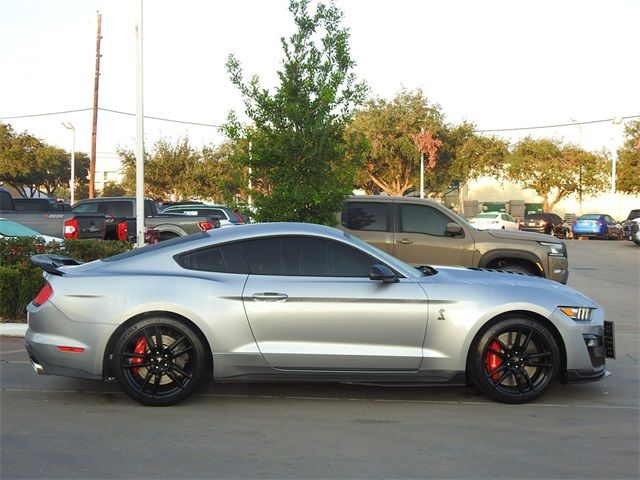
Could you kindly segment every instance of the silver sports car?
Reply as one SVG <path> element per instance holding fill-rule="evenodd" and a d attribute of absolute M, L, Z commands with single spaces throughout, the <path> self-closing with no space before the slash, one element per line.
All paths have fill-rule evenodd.
<path fill-rule="evenodd" d="M 539 397 L 557 380 L 564 382 L 594 381 L 608 376 L 604 358 L 614 356 L 613 323 L 604 321 L 604 310 L 590 298 L 562 284 L 524 274 L 494 270 L 427 266 L 415 268 L 341 231 L 319 225 L 276 223 L 213 230 L 151 245 L 105 259 L 83 264 L 67 257 L 37 254 L 32 260 L 45 271 L 46 285 L 28 307 L 27 349 L 37 373 L 97 379 L 116 379 L 129 396 L 146 405 L 171 405 L 188 397 L 205 376 L 220 381 L 327 381 L 406 385 L 474 385 L 490 398 L 507 403 L 523 403 Z"/>

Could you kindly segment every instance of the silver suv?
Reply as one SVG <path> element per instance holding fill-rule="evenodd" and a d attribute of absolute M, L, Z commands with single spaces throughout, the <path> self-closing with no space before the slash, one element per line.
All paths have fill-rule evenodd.
<path fill-rule="evenodd" d="M 408 197 L 376 196 L 352 196 L 345 201 L 338 228 L 355 236 L 413 265 L 446 265 L 507 270 L 545 277 L 566 284 L 569 273 L 566 244 L 550 235 L 506 230 L 477 230 L 463 218 L 434 201 Z"/>

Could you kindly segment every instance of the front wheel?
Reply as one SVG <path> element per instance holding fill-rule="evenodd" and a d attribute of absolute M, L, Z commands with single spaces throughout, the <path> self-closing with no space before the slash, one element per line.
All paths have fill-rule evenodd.
<path fill-rule="evenodd" d="M 183 323 L 171 318 L 151 318 L 137 322 L 124 332 L 116 344 L 112 365 L 115 376 L 125 393 L 135 400 L 145 405 L 158 406 L 172 405 L 185 399 L 194 391 L 201 379 L 205 368 L 205 352 L 201 341 L 192 329 Z"/>
<path fill-rule="evenodd" d="M 543 395 L 557 377 L 560 366 L 560 355 L 557 343 L 550 331 L 542 324 L 526 318 L 512 318 L 498 321 L 475 339 L 470 350 L 468 366 L 468 374 L 473 384 L 487 396 L 502 403 L 517 404 L 529 402 Z"/>

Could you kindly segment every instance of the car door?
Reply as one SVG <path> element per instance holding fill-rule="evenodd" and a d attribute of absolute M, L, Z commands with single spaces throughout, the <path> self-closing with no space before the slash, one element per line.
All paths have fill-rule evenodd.
<path fill-rule="evenodd" d="M 411 204 L 398 204 L 397 209 L 398 218 L 394 240 L 394 255 L 404 261 L 414 265 L 471 265 L 473 256 L 473 239 L 463 234 L 456 236 L 448 236 L 445 227 L 454 220 L 435 208 L 427 205 Z"/>
<path fill-rule="evenodd" d="M 428 301 L 423 289 L 410 279 L 402 278 L 396 283 L 385 283 L 368 279 L 370 266 L 380 261 L 350 245 L 326 238 L 298 236 L 276 236 L 242 242 L 250 270 L 243 294 L 245 310 L 258 347 L 265 360 L 274 368 L 293 370 L 355 371 L 418 370 L 422 357 L 422 348 L 427 322 Z"/>

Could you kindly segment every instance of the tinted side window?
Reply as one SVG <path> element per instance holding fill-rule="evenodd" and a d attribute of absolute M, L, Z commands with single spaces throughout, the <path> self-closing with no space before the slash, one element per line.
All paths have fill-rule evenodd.
<path fill-rule="evenodd" d="M 4 191 L 0 192 L 0 209 L 5 210 L 13 210 L 14 208 L 14 203 L 11 196 L 8 192 Z"/>
<path fill-rule="evenodd" d="M 105 203 L 105 214 L 110 215 L 116 217 L 129 217 L 133 216 L 133 206 L 132 202 L 126 201 L 109 201 Z"/>
<path fill-rule="evenodd" d="M 377 231 L 388 231 L 388 205 L 383 203 L 365 202 L 347 202 L 345 211 L 342 214 L 342 223 L 350 229 L 354 230 Z"/>
<path fill-rule="evenodd" d="M 447 224 L 453 222 L 450 218 L 432 207 L 420 205 L 401 205 L 400 211 L 401 213 L 401 231 L 407 233 L 419 233 L 437 236 L 445 236 Z"/>
<path fill-rule="evenodd" d="M 99 202 L 86 202 L 88 203 L 83 203 L 75 205 L 72 210 L 75 212 L 82 213 L 95 213 L 99 212 L 99 206 L 100 206 Z"/>
<path fill-rule="evenodd" d="M 326 239 L 310 237 L 272 237 L 242 242 L 251 274 L 266 275 L 358 277 L 368 277 L 371 266 L 377 261 L 365 254 L 346 245 Z"/>
<path fill-rule="evenodd" d="M 187 269 L 212 272 L 245 274 L 249 272 L 241 246 L 237 243 L 234 243 L 207 248 L 185 253 L 176 258 L 178 264 Z"/>

